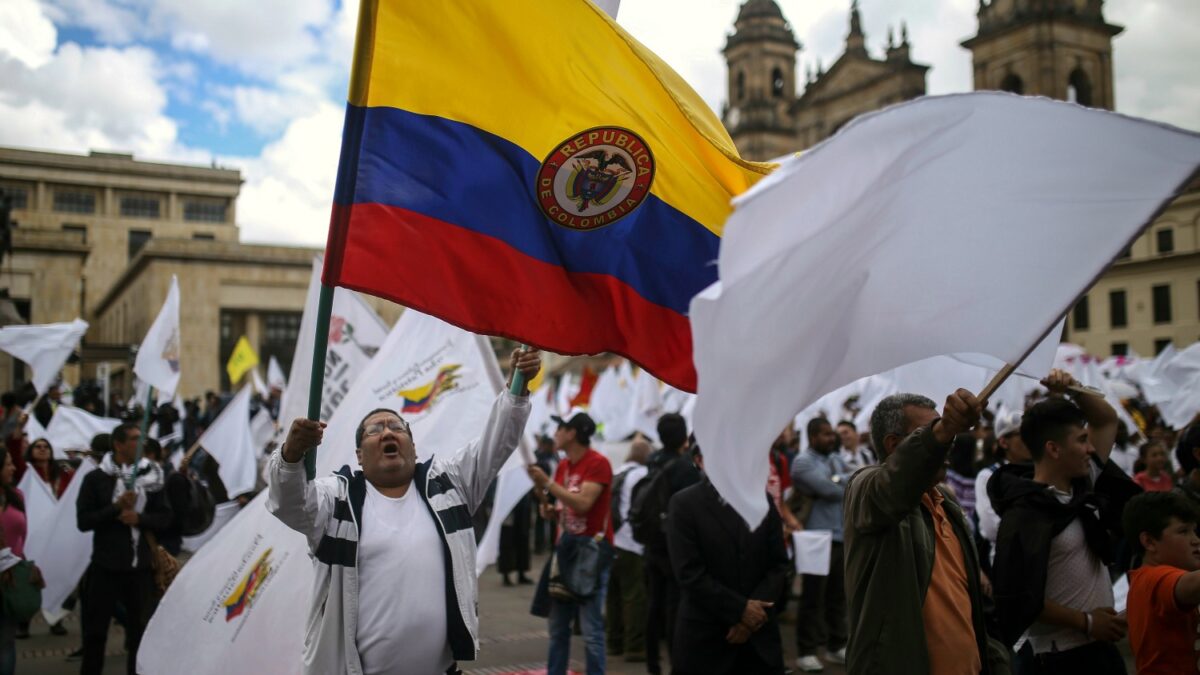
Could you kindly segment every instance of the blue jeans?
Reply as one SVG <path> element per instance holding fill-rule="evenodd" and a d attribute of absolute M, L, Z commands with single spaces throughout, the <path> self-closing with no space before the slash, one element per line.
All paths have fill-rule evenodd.
<path fill-rule="evenodd" d="M 571 625 L 575 611 L 579 609 L 586 650 L 586 675 L 603 675 L 606 671 L 605 630 L 603 612 L 611 565 L 601 571 L 599 588 L 596 594 L 581 604 L 567 603 L 552 600 L 549 618 L 549 645 L 547 675 L 566 675 L 570 651 Z"/>

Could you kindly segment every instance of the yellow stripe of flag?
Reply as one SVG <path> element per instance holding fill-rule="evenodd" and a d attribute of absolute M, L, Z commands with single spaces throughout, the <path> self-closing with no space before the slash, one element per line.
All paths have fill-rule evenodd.
<path fill-rule="evenodd" d="M 584 0 L 476 0 L 453 2 L 403 2 L 399 0 L 363 0 L 349 103 L 361 106 L 387 106 L 465 123 L 511 141 L 541 161 L 559 144 L 584 130 L 599 126 L 625 126 L 645 139 L 657 162 L 652 193 L 720 236 L 730 210 L 730 198 L 743 192 L 774 166 L 742 160 L 723 126 L 704 101 L 678 75 L 595 6 Z"/>

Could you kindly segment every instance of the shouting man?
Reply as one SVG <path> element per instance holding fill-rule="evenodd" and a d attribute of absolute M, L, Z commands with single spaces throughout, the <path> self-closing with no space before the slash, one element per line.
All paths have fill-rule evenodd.
<path fill-rule="evenodd" d="M 307 536 L 316 573 L 304 652 L 305 674 L 456 673 L 458 660 L 474 660 L 478 650 L 476 543 L 470 519 L 497 473 L 518 444 L 530 410 L 527 388 L 520 397 L 504 392 L 498 398 L 480 437 L 453 455 L 442 455 L 418 464 L 411 428 L 394 409 L 376 409 L 366 415 L 357 428 L 355 441 L 361 472 L 345 466 L 334 475 L 307 482 L 303 464 L 305 454 L 320 445 L 325 424 L 305 419 L 294 420 L 285 443 L 270 459 L 269 509 L 285 524 Z M 541 367 L 538 351 L 518 350 L 512 356 L 512 367 L 531 381 Z"/>

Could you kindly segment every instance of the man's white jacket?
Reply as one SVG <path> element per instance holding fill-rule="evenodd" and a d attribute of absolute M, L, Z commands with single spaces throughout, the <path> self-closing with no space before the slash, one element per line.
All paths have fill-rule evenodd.
<path fill-rule="evenodd" d="M 306 481 L 303 462 L 286 463 L 277 449 L 269 461 L 269 510 L 284 523 L 307 537 L 315 571 L 312 599 L 304 642 L 304 672 L 323 675 L 334 673 L 362 674 L 362 666 L 356 643 L 360 591 L 357 570 L 357 546 L 366 488 L 364 474 L 345 465 L 332 476 Z M 504 392 L 496 400 L 481 437 L 447 458 L 433 458 L 417 465 L 411 489 L 416 489 L 435 520 L 443 545 L 447 587 L 447 635 L 454 660 L 474 660 L 478 651 L 478 590 L 475 570 L 476 544 L 471 518 L 493 480 L 518 443 L 530 410 L 529 399 Z"/>

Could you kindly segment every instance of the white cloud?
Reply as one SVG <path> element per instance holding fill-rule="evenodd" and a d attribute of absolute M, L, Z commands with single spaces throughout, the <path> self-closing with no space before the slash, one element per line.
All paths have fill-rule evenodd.
<path fill-rule="evenodd" d="M 15 59 L 0 59 L 0 77 L 5 83 L 0 99 L 6 123 L 0 126 L 0 143 L 81 152 L 91 148 L 125 149 L 141 154 L 159 157 L 175 157 L 192 154 L 177 146 L 177 124 L 165 114 L 167 95 L 158 80 L 157 62 L 153 53 L 146 48 L 82 47 L 68 42 L 42 64 L 34 69 Z"/>
<path fill-rule="evenodd" d="M 52 21 L 44 14 L 35 0 L 7 0 L 0 4 L 0 58 L 7 56 L 20 62 L 28 67 L 35 68 L 44 64 L 51 58 L 57 41 L 57 32 Z"/>
<path fill-rule="evenodd" d="M 241 240 L 256 242 L 282 242 L 313 245 L 321 245 L 325 242 L 339 157 L 344 108 L 329 101 L 322 101 L 311 114 L 292 120 L 280 139 L 268 145 L 258 158 L 226 159 L 221 163 L 237 165 L 243 170 L 245 181 L 238 203 L 238 220 L 241 225 Z"/>

